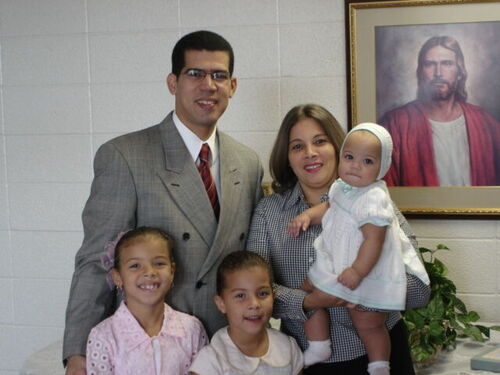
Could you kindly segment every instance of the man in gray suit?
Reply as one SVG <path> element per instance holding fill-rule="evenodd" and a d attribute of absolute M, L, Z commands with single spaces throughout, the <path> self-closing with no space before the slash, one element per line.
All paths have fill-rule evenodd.
<path fill-rule="evenodd" d="M 212 32 L 198 31 L 185 36 L 178 41 L 172 53 L 172 71 L 167 78 L 168 89 L 175 97 L 175 110 L 160 124 L 116 138 L 101 146 L 94 159 L 94 177 L 89 198 L 83 211 L 84 241 L 76 256 L 75 267 L 66 314 L 63 357 L 67 362 L 66 375 L 84 375 L 86 342 L 90 329 L 112 313 L 114 297 L 105 280 L 105 271 L 100 261 L 106 243 L 122 231 L 140 226 L 155 226 L 163 229 L 174 238 L 176 270 L 175 284 L 166 299 L 173 308 L 198 316 L 210 335 L 226 324 L 224 317 L 218 312 L 214 304 L 216 269 L 225 255 L 236 250 L 244 249 L 252 211 L 261 196 L 262 167 L 256 153 L 216 129 L 216 123 L 225 110 L 237 86 L 237 80 L 232 76 L 234 60 L 232 48 L 224 38 Z M 215 183 L 220 210 L 213 208 L 198 169 L 198 156 L 204 142 L 210 146 L 211 173 Z"/>

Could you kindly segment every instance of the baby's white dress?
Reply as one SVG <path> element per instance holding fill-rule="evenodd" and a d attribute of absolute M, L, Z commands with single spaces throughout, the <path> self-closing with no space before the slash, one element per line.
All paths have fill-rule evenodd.
<path fill-rule="evenodd" d="M 403 310 L 405 306 L 406 292 L 406 272 L 415 275 L 428 285 L 429 281 L 426 271 L 410 241 L 399 226 L 385 182 L 381 180 L 362 188 L 352 187 L 338 178 L 331 187 L 329 193 L 330 206 L 322 220 L 322 232 L 315 241 L 316 259 L 309 271 L 309 278 L 316 288 L 350 302 L 368 307 L 384 310 Z M 339 283 L 336 279 L 344 269 L 351 266 L 356 258 L 363 239 L 361 227 L 368 223 L 378 226 L 387 226 L 386 236 L 382 252 L 377 263 L 356 289 L 352 290 Z"/>

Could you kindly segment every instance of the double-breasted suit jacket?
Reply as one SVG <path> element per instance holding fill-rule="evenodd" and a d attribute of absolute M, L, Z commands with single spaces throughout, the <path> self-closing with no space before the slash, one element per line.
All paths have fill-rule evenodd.
<path fill-rule="evenodd" d="M 143 130 L 118 137 L 102 145 L 96 154 L 94 162 L 94 177 L 89 198 L 83 211 L 84 241 L 76 256 L 75 267 L 66 314 L 66 326 L 64 338 L 63 358 L 76 354 L 84 355 L 87 338 L 91 328 L 112 313 L 113 295 L 105 280 L 105 272 L 100 261 L 106 243 L 115 237 L 118 232 L 140 226 L 153 226 L 163 228 L 174 240 L 176 271 L 173 288 L 167 296 L 167 302 L 174 308 L 194 315 L 200 319 L 210 335 L 226 324 L 225 318 L 216 308 L 214 303 L 216 270 L 225 255 L 233 251 L 244 249 L 252 213 L 262 194 L 261 183 L 263 172 L 261 164 L 256 153 L 223 133 L 218 133 L 221 187 L 219 195 L 221 209 L 218 224 L 197 168 L 174 124 L 171 112 L 162 123 Z"/>

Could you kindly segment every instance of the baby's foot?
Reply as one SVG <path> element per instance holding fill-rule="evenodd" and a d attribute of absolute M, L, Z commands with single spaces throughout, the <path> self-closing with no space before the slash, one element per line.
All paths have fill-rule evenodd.
<path fill-rule="evenodd" d="M 389 362 L 387 361 L 376 361 L 374 362 L 370 362 L 368 365 L 368 373 L 371 375 L 390 375 L 390 369 Z"/>
<path fill-rule="evenodd" d="M 330 358 L 332 352 L 331 349 L 331 343 L 329 339 L 324 341 L 309 341 L 309 346 L 304 352 L 304 363 L 305 367 L 311 366 L 316 363 L 322 362 Z"/>

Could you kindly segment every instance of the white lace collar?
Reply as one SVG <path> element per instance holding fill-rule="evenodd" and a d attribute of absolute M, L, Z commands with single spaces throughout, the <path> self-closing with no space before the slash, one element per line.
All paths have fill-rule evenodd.
<path fill-rule="evenodd" d="M 239 373 L 249 374 L 255 372 L 261 363 L 263 363 L 270 367 L 274 367 L 278 368 L 290 365 L 292 362 L 291 354 L 289 346 L 280 344 L 279 339 L 280 332 L 273 329 L 266 329 L 269 340 L 269 348 L 267 353 L 261 357 L 248 357 L 240 351 L 231 339 L 229 335 L 226 327 L 219 330 L 213 337 L 211 341 L 211 345 L 214 349 L 222 358 L 226 358 L 233 368 Z"/>

